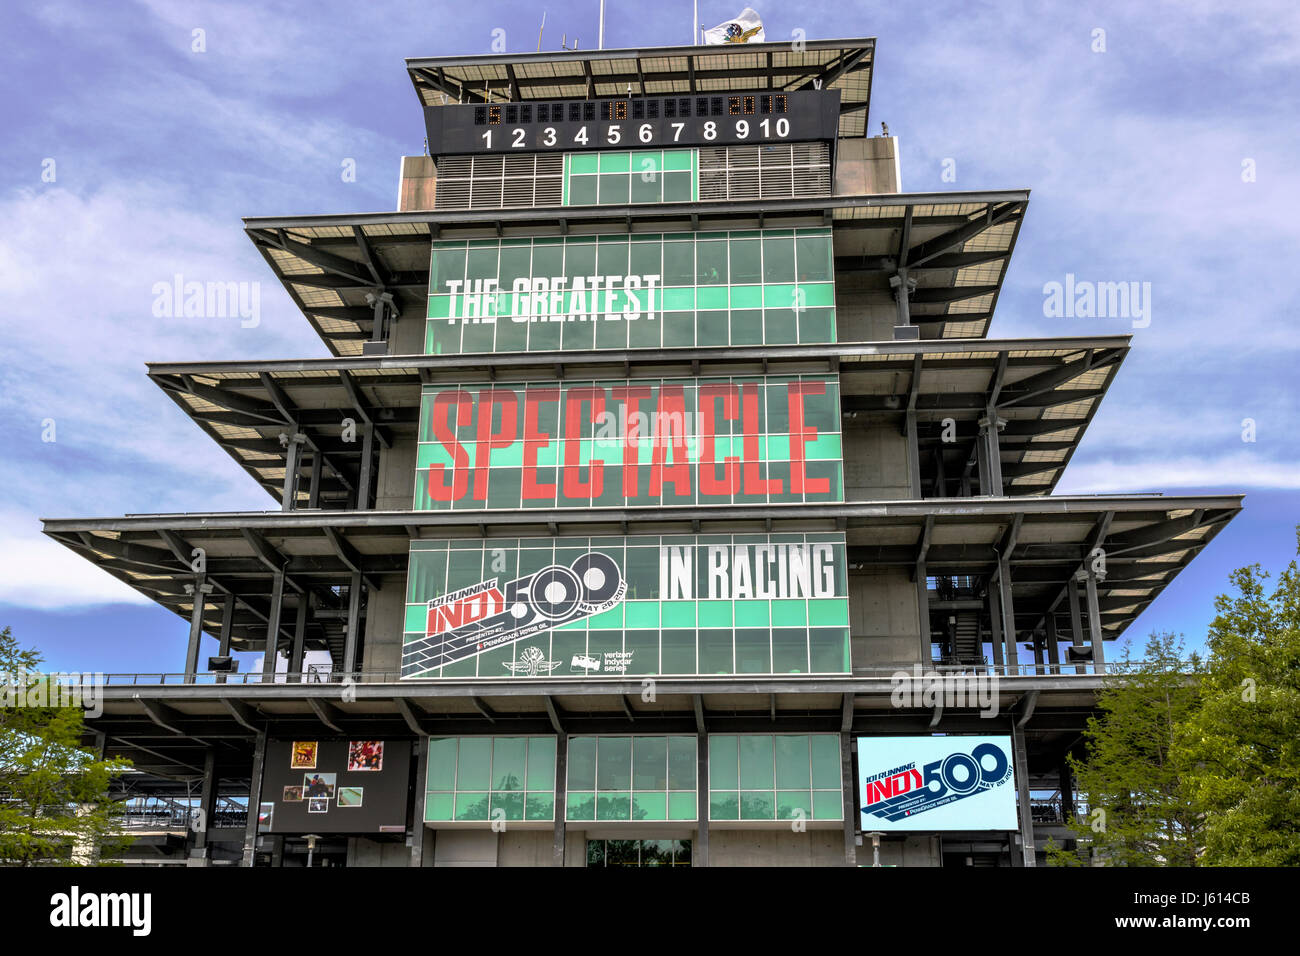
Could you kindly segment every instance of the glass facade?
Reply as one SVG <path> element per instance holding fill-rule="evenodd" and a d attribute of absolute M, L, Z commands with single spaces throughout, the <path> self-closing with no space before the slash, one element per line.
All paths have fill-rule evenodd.
<path fill-rule="evenodd" d="M 835 342 L 835 299 L 831 229 L 822 228 L 655 234 L 610 234 L 540 238 L 433 241 L 425 352 L 434 354 L 827 343 Z"/>
<path fill-rule="evenodd" d="M 807 735 L 709 735 L 709 815 L 711 821 L 775 821 L 790 820 L 827 821 L 843 819 L 840 739 L 837 734 Z"/>
<path fill-rule="evenodd" d="M 659 821 L 695 821 L 698 817 L 696 781 L 697 739 L 694 735 L 682 736 L 571 736 L 568 743 L 566 819 L 570 822 Z"/>
<path fill-rule="evenodd" d="M 698 199 L 698 157 L 696 149 L 673 150 L 603 151 L 596 153 L 565 154 L 563 205 L 620 205 L 671 202 L 689 202 Z"/>
<path fill-rule="evenodd" d="M 844 501 L 839 377 L 824 375 L 481 384 L 458 386 L 425 386 L 421 406 L 414 509 L 427 510 Z"/>
<path fill-rule="evenodd" d="M 616 867 L 691 866 L 692 853 L 690 840 L 587 840 L 586 866 L 595 868 Z"/>
<path fill-rule="evenodd" d="M 402 672 L 404 677 L 571 677 L 622 675 L 769 675 L 850 673 L 847 570 L 844 533 L 816 533 L 579 537 L 473 540 L 418 540 L 411 543 Z M 574 597 L 561 624 L 527 616 L 534 605 L 552 598 L 563 604 L 568 596 L 547 592 L 569 579 L 564 569 L 590 570 L 592 552 L 609 558 L 609 580 L 600 581 L 600 593 Z M 548 573 L 544 588 L 536 577 Z M 477 609 L 480 596 L 488 606 Z"/>
<path fill-rule="evenodd" d="M 501 737 L 476 736 L 429 738 L 424 820 L 428 822 L 542 822 L 554 820 L 555 784 L 557 742 L 554 736 L 527 736 Z"/>

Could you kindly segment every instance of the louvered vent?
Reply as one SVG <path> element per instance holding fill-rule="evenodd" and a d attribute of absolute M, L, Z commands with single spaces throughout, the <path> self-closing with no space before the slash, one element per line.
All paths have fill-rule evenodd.
<path fill-rule="evenodd" d="M 439 158 L 435 210 L 456 210 L 515 208 L 531 208 L 541 206 L 559 206 L 562 201 L 562 183 L 563 157 L 559 154 L 534 154 L 530 155 L 460 156 Z"/>
<path fill-rule="evenodd" d="M 805 198 L 829 196 L 831 191 L 828 143 L 801 143 L 795 144 L 748 145 L 724 147 L 705 147 L 700 149 L 700 201 Z"/>

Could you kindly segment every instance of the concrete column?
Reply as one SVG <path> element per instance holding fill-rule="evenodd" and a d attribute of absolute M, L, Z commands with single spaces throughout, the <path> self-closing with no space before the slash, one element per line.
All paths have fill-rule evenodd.
<path fill-rule="evenodd" d="M 1061 673 L 1060 649 L 1057 628 L 1056 612 L 1053 610 L 1048 612 L 1046 619 L 1047 646 L 1049 669 L 1049 673 L 1056 674 Z"/>
<path fill-rule="evenodd" d="M 233 626 L 233 622 L 236 600 L 233 594 L 227 593 L 223 604 L 221 625 L 220 626 L 218 656 L 229 656 Z M 216 682 L 225 683 L 228 677 L 224 672 L 216 676 Z"/>
<path fill-rule="evenodd" d="M 374 425 L 368 422 L 362 425 L 363 437 L 356 508 L 361 511 L 370 510 L 370 499 L 371 493 L 374 450 Z"/>
<path fill-rule="evenodd" d="M 566 861 L 566 850 L 567 832 L 566 821 L 567 799 L 567 734 L 557 734 L 557 756 L 555 786 L 555 807 L 553 831 L 553 866 L 564 868 Z"/>
<path fill-rule="evenodd" d="M 1002 618 L 1001 603 L 999 597 L 1000 589 L 998 582 L 991 580 L 988 586 L 988 599 L 991 630 L 991 649 L 994 666 L 1000 669 L 1004 663 L 1003 650 Z"/>
<path fill-rule="evenodd" d="M 697 829 L 696 838 L 692 847 L 692 867 L 707 867 L 709 863 L 709 777 L 708 773 L 709 743 L 707 733 L 697 733 Z"/>
<path fill-rule="evenodd" d="M 185 683 L 192 683 L 196 682 L 202 635 L 202 622 L 207 594 L 211 593 L 212 585 L 206 583 L 204 573 L 196 574 L 193 584 L 186 585 L 187 592 L 193 596 L 193 609 L 191 614 L 189 635 L 185 663 Z"/>
<path fill-rule="evenodd" d="M 909 295 L 911 288 L 915 286 L 915 280 L 909 280 L 907 268 L 901 268 L 889 279 L 896 307 L 896 326 L 910 326 L 910 308 Z"/>
<path fill-rule="evenodd" d="M 212 746 L 205 749 L 204 772 L 200 796 L 199 815 L 200 826 L 196 831 L 193 845 L 187 865 L 200 867 L 209 865 L 208 833 L 213 824 L 217 783 L 215 768 L 215 750 Z"/>
<path fill-rule="evenodd" d="M 1000 441 L 999 434 L 1006 421 L 997 418 L 995 411 L 990 408 L 986 417 L 979 421 L 979 440 L 977 444 L 980 468 L 981 496 L 1000 496 L 1004 495 L 1000 457 Z"/>
<path fill-rule="evenodd" d="M 360 573 L 353 573 L 350 580 L 347 625 L 345 638 L 343 668 L 344 673 L 348 675 L 355 673 L 360 639 L 360 608 L 362 581 Z"/>
<path fill-rule="evenodd" d="M 301 680 L 304 658 L 305 627 L 310 601 L 308 592 L 305 591 L 299 595 L 295 619 L 294 636 L 288 666 L 289 680 L 296 683 Z"/>
<path fill-rule="evenodd" d="M 295 432 L 287 437 L 285 465 L 286 469 L 282 492 L 281 510 L 287 512 L 293 510 L 296 504 L 296 496 L 300 458 L 301 436 Z"/>
<path fill-rule="evenodd" d="M 907 460 L 909 472 L 910 498 L 919 500 L 923 497 L 921 478 L 919 440 L 917 426 L 916 413 L 914 409 L 910 409 L 905 412 L 905 434 L 907 446 Z"/>
<path fill-rule="evenodd" d="M 1101 625 L 1097 586 L 1098 578 L 1090 565 L 1086 578 L 1086 586 L 1089 622 L 1089 639 L 1093 652 L 1094 671 L 1101 674 L 1104 670 L 1104 638 Z"/>
<path fill-rule="evenodd" d="M 1013 717 L 1011 724 L 1014 775 L 1016 780 L 1020 839 L 1023 865 L 1027 867 L 1036 866 L 1032 812 L 1030 800 L 1029 771 L 1023 731 Z M 1016 856 L 1013 852 L 1013 863 Z"/>
<path fill-rule="evenodd" d="M 284 579 L 284 571 L 276 571 L 273 576 L 273 586 L 268 617 L 263 666 L 263 682 L 273 682 L 278 654 L 278 642 L 283 601 Z"/>
<path fill-rule="evenodd" d="M 920 652 L 920 659 L 923 664 L 928 664 L 932 659 L 933 655 L 932 651 L 930 627 L 930 618 L 927 581 L 928 577 L 927 567 L 925 561 L 918 561 L 915 567 L 919 630 Z"/>
<path fill-rule="evenodd" d="M 1071 633 L 1071 644 L 1078 649 L 1084 647 L 1080 604 L 1076 579 L 1072 576 L 1067 583 L 1066 588 L 1069 605 Z M 1075 664 L 1074 673 L 1079 674 L 1085 673 L 1085 664 Z"/>
<path fill-rule="evenodd" d="M 1018 664 L 1017 639 L 1014 604 L 1010 572 L 1009 561 L 1004 555 L 1000 561 L 1000 568 L 998 576 L 999 595 L 1002 614 L 1002 627 L 1006 648 L 1006 662 L 1011 673 Z"/>
<path fill-rule="evenodd" d="M 254 866 L 258 824 L 259 807 L 261 800 L 262 780 L 267 744 L 267 735 L 265 729 L 257 734 L 250 778 L 250 788 L 242 866 L 249 867 Z"/>
<path fill-rule="evenodd" d="M 843 834 L 844 838 L 845 866 L 852 867 L 857 866 L 856 853 L 857 828 L 859 816 L 854 798 L 854 785 L 852 759 L 852 742 L 853 736 L 851 732 L 841 732 L 840 737 L 842 781 L 843 790 L 844 824 Z"/>
<path fill-rule="evenodd" d="M 418 738 L 414 745 L 417 750 L 417 759 L 409 867 L 422 867 L 424 863 L 423 858 L 425 822 L 425 807 L 429 745 L 428 738 Z"/>
<path fill-rule="evenodd" d="M 319 450 L 313 452 L 310 475 L 308 508 L 319 508 L 319 495 L 323 461 L 321 453 Z"/>

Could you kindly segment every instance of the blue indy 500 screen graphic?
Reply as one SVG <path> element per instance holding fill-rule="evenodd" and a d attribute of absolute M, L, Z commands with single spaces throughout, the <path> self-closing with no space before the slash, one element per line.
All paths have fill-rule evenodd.
<path fill-rule="evenodd" d="M 1013 774 L 1010 737 L 938 736 L 934 737 L 858 737 L 859 783 L 858 796 L 862 829 L 867 832 L 917 830 L 1017 830 L 1016 791 Z"/>

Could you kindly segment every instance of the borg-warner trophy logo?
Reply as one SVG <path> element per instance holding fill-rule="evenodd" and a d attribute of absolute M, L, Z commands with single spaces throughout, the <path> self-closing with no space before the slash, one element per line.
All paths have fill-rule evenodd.
<path fill-rule="evenodd" d="M 602 552 L 586 552 L 567 567 L 557 564 L 501 584 L 497 578 L 462 588 L 428 602 L 425 636 L 406 645 L 403 650 L 402 677 L 414 676 L 444 664 L 453 663 L 554 628 L 607 611 L 623 600 L 627 586 L 617 561 Z M 528 676 L 551 673 L 560 663 L 546 660 L 540 649 L 529 648 L 518 661 L 506 664 L 513 674 Z"/>
<path fill-rule="evenodd" d="M 1008 785 L 1012 777 L 1010 760 L 1005 750 L 996 744 L 986 742 L 977 746 L 969 753 L 955 751 L 940 759 L 925 764 L 918 770 L 915 762 L 904 764 L 864 780 L 861 795 L 863 801 L 862 812 L 892 823 L 908 817 L 913 817 L 955 802 Z"/>

